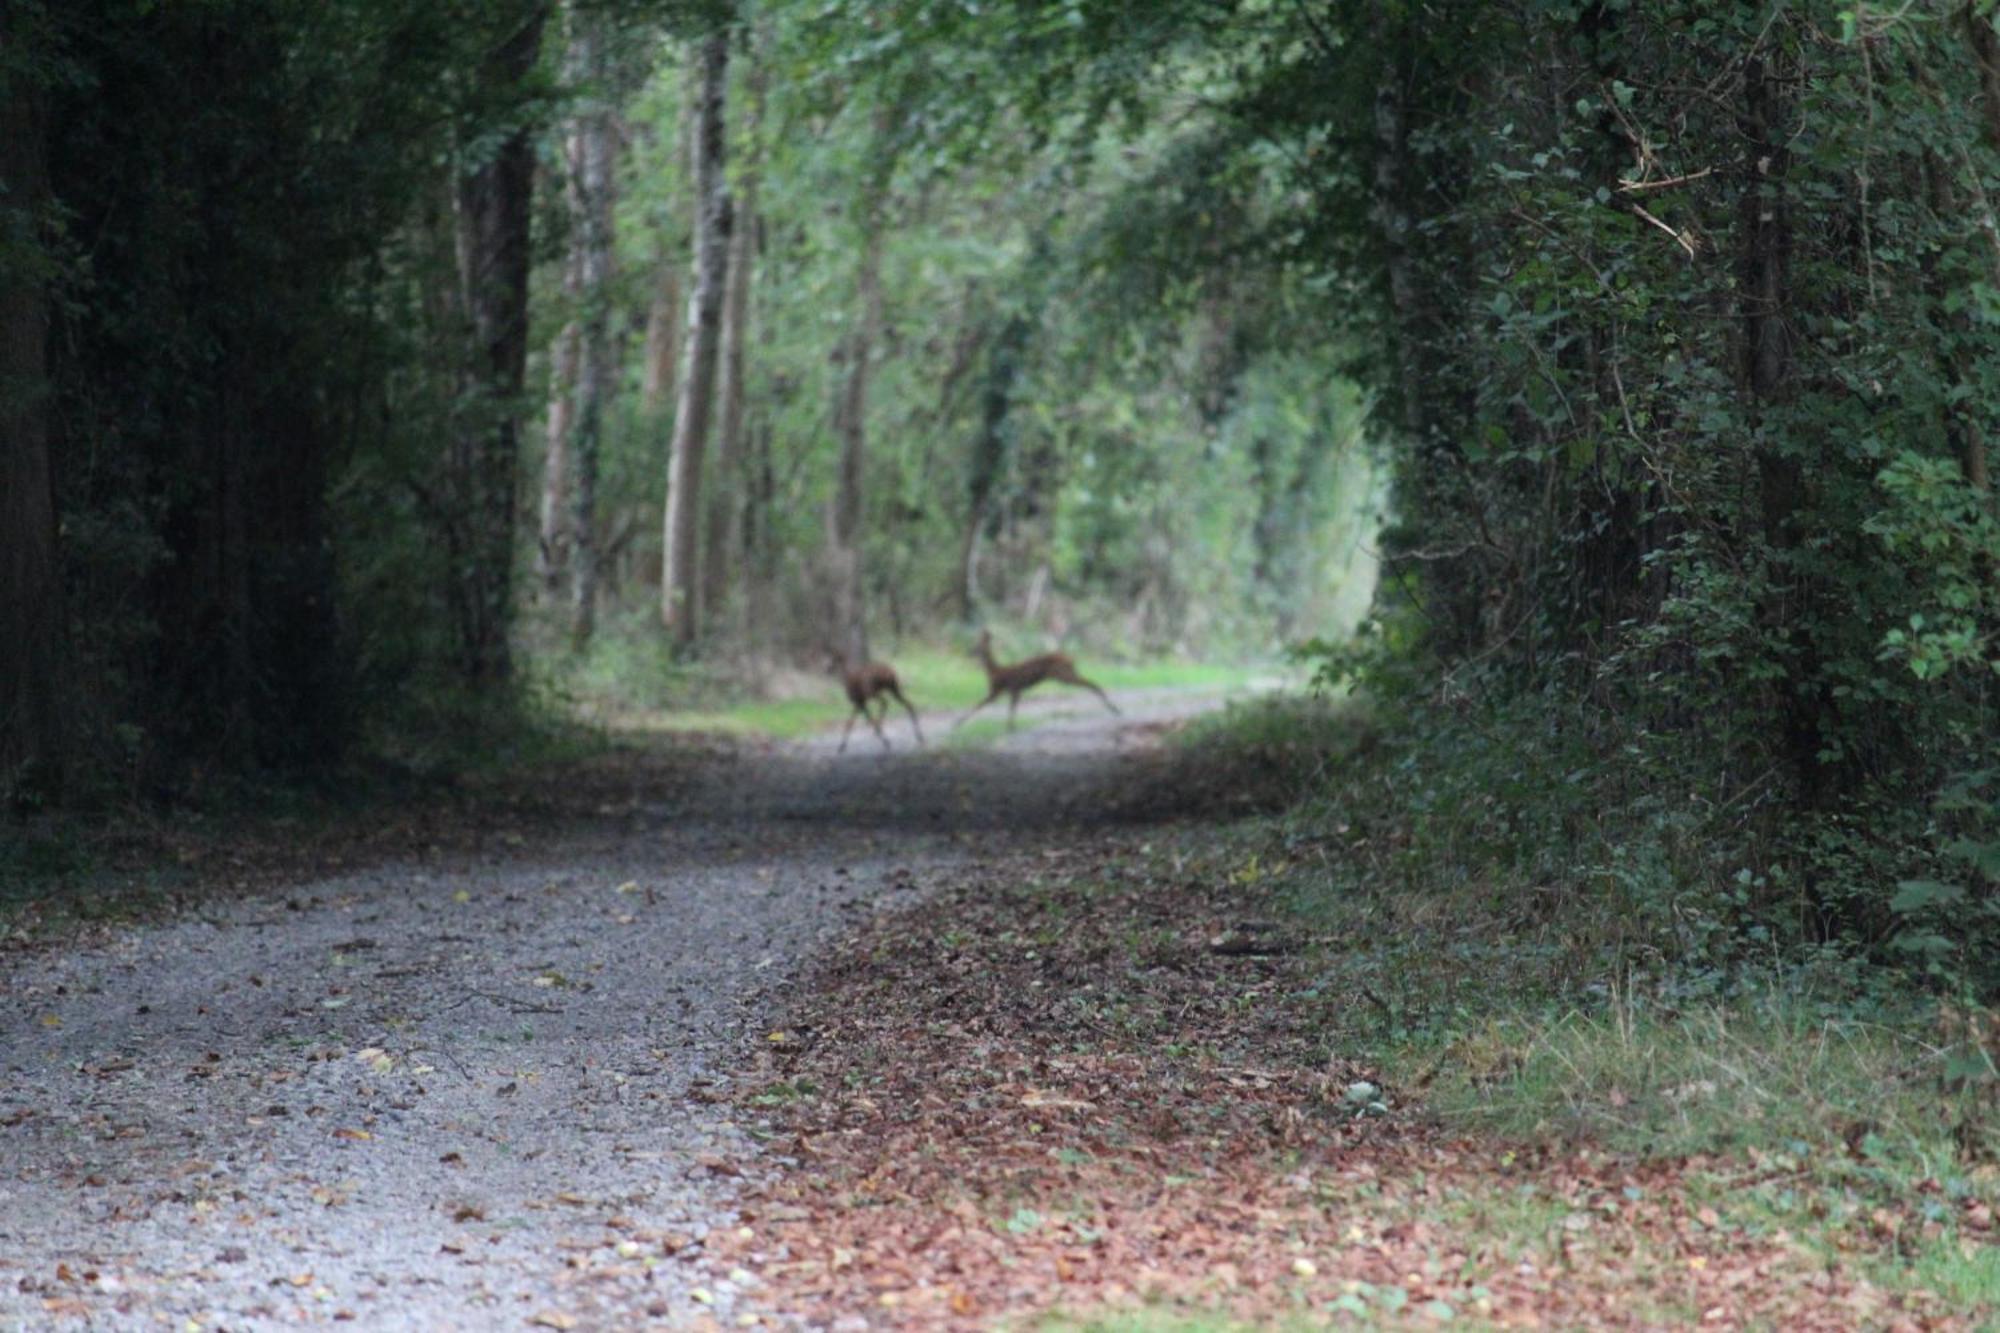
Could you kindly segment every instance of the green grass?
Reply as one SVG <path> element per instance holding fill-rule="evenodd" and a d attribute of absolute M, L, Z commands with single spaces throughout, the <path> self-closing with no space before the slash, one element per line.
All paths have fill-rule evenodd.
<path fill-rule="evenodd" d="M 1774 977 L 1768 987 L 1683 1011 L 1621 999 L 1591 1012 L 1501 1014 L 1441 1050 L 1407 1054 L 1435 1071 L 1427 1101 L 1445 1121 L 1515 1140 L 1575 1138 L 1639 1156 L 1708 1162 L 1688 1177 L 1690 1188 L 1752 1232 L 1790 1232 L 1830 1257 L 1868 1254 L 1861 1268 L 1886 1289 L 1929 1289 L 1963 1309 L 2000 1304 L 2000 1250 L 1960 1225 L 1967 1202 L 2000 1203 L 2000 1182 L 1991 1163 L 1995 1137 L 1994 1086 L 1981 1081 L 1947 1092 L 1946 1073 L 1962 1050 L 1940 1036 L 1916 1003 L 1868 1021 L 1817 998 L 1794 978 Z M 1885 1258 L 1874 1244 L 1842 1244 L 1842 1238 L 1878 1241 L 1884 1209 L 1899 1220 L 1897 1254 Z"/>
<path fill-rule="evenodd" d="M 1377 731 L 1363 709 L 1292 702 L 1233 709 L 1190 737 L 1210 771 L 1291 764 L 1304 797 L 1286 814 L 1209 837 L 1218 872 L 1268 889 L 1271 902 L 1320 942 L 1314 984 L 1289 1000 L 1314 1027 L 1329 1058 L 1358 1059 L 1379 1068 L 1396 1104 L 1504 1143 L 1579 1141 L 1640 1159 L 1692 1160 L 1683 1188 L 1745 1228 L 1843 1259 L 1888 1291 L 1926 1290 L 1967 1311 L 2000 1308 L 2000 1247 L 1967 1223 L 1968 1206 L 2000 1207 L 2000 1081 L 1977 1026 L 1944 1022 L 1936 1000 L 1833 950 L 1777 949 L 1765 935 L 1744 946 L 1725 930 L 1736 879 L 1714 889 L 1701 830 L 1671 821 L 1612 824 L 1590 792 L 1499 741 L 1419 751 Z M 1461 1219 L 1470 1231 L 1503 1240 L 1535 1225 L 1500 1214 Z"/>
<path fill-rule="evenodd" d="M 804 693 L 776 699 L 739 701 L 692 708 L 656 706 L 628 713 L 629 722 L 650 729 L 706 732 L 789 740 L 842 726 L 851 709 L 838 682 L 830 673 Z M 883 654 L 895 665 L 911 703 L 922 713 L 962 713 L 985 697 L 988 684 L 981 666 L 968 655 L 947 649 L 912 646 Z M 1228 688 L 1246 685 L 1270 672 L 1269 668 L 1171 660 L 1132 664 L 1084 663 L 1080 670 L 1107 690 Z M 1006 733 L 1004 699 L 990 706 L 991 717 L 980 715 L 953 734 L 952 745 L 982 744 Z M 927 740 L 943 743 L 946 723 L 940 722 L 927 729 Z M 1041 699 L 1066 687 L 1048 686 L 1027 697 Z M 1085 692 L 1066 690 L 1093 707 L 1097 702 Z M 1018 724 L 1028 730 L 1035 722 L 1025 715 Z"/>
<path fill-rule="evenodd" d="M 1108 1312 L 1095 1315 L 1056 1315 L 1041 1320 L 1034 1326 L 1044 1333 L 1245 1333 L 1252 1328 L 1269 1328 L 1268 1324 L 1250 1324 L 1218 1316 L 1142 1310 Z"/>

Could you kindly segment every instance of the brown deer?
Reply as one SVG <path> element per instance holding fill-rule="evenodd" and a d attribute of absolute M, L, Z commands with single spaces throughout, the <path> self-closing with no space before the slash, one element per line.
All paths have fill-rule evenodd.
<path fill-rule="evenodd" d="M 1095 693 L 1115 716 L 1119 711 L 1102 689 L 1078 673 L 1071 658 L 1063 653 L 1051 652 L 1006 665 L 997 662 L 992 653 L 990 633 L 982 629 L 972 653 L 983 666 L 989 681 L 989 694 L 954 724 L 954 730 L 981 709 L 1005 693 L 1009 696 L 1008 727 L 1013 730 L 1020 695 L 1047 679 L 1083 687 Z"/>
<path fill-rule="evenodd" d="M 848 717 L 837 753 L 844 753 L 857 715 L 867 720 L 886 749 L 891 748 L 878 717 L 870 708 L 876 701 L 881 702 L 880 716 L 885 718 L 889 707 L 888 699 L 892 698 L 908 711 L 919 746 L 924 743 L 917 713 L 902 692 L 897 674 L 889 664 L 870 661 L 858 667 L 849 667 L 844 655 L 829 648 L 829 664 L 841 677 L 854 710 Z"/>

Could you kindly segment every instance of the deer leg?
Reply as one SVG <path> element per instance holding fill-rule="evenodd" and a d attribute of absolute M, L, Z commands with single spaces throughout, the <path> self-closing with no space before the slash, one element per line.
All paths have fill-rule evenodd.
<path fill-rule="evenodd" d="M 955 731 L 979 711 L 996 700 L 1001 692 L 999 689 L 994 689 L 980 702 L 972 707 L 955 722 L 951 730 Z"/>
<path fill-rule="evenodd" d="M 874 711 L 864 709 L 864 713 L 878 738 L 886 750 L 893 749 L 880 723 L 880 718 L 886 716 L 888 709 L 888 704 L 886 700 L 881 700 L 880 717 Z"/>
<path fill-rule="evenodd" d="M 924 744 L 922 732 L 917 713 L 899 689 L 891 691 L 896 699 L 905 709 L 909 716 L 912 723 L 917 742 L 920 746 Z M 885 700 L 884 707 L 885 715 L 887 710 L 887 704 Z"/>
<path fill-rule="evenodd" d="M 843 753 L 847 747 L 852 728 L 855 721 L 855 713 L 851 712 L 846 721 L 841 741 L 836 753 Z M 856 712 L 862 711 L 861 707 L 857 705 Z"/>
<path fill-rule="evenodd" d="M 1083 687 L 1093 692 L 1105 705 L 1113 715 L 1122 715 L 1120 711 L 1101 688 L 1079 674 L 1069 679 L 1071 683 Z"/>
<path fill-rule="evenodd" d="M 1016 720 L 1016 712 L 1020 696 L 1019 691 L 1009 695 L 1008 728 L 1009 733 L 1015 730 Z"/>

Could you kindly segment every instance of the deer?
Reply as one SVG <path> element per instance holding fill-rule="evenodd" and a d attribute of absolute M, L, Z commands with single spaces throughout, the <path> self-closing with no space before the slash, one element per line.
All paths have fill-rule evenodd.
<path fill-rule="evenodd" d="M 1021 695 L 1047 679 L 1086 688 L 1094 693 L 1115 716 L 1121 712 L 1100 687 L 1080 674 L 1069 656 L 1059 652 L 1049 652 L 1003 666 L 993 657 L 990 631 L 981 630 L 972 654 L 983 666 L 989 682 L 989 694 L 960 718 L 953 730 L 1004 693 L 1009 697 L 1008 726 L 1010 731 L 1014 728 L 1016 711 Z"/>
<path fill-rule="evenodd" d="M 890 698 L 901 704 L 910 717 L 918 744 L 924 744 L 918 715 L 901 690 L 898 675 L 891 665 L 877 661 L 866 662 L 857 667 L 849 665 L 844 653 L 828 648 L 829 665 L 841 678 L 854 710 L 848 717 L 837 753 L 845 752 L 857 716 L 867 720 L 886 749 L 892 748 L 871 706 L 877 701 L 881 702 L 880 717 L 886 717 Z"/>

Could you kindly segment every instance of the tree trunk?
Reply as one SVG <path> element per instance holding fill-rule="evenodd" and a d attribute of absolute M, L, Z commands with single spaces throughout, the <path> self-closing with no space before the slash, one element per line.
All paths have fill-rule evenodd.
<path fill-rule="evenodd" d="M 968 477 L 968 508 L 959 557 L 958 597 L 961 619 L 970 623 L 974 617 L 977 603 L 976 568 L 980 535 L 989 517 L 991 499 L 1005 461 L 1014 388 L 1028 345 L 1030 326 L 1026 316 L 1018 311 L 1009 315 L 991 346 L 985 383 L 982 390 L 980 430 L 974 441 Z M 1038 237 L 1037 252 L 1043 247 Z"/>
<path fill-rule="evenodd" d="M 576 388 L 579 330 L 576 312 L 580 283 L 579 255 L 574 248 L 565 263 L 563 290 L 572 315 L 565 322 L 551 347 L 551 373 L 536 571 L 545 591 L 552 594 L 560 587 L 568 567 L 569 527 L 569 453 L 573 396 Z M 569 159 L 574 162 L 576 155 L 572 138 Z"/>
<path fill-rule="evenodd" d="M 1984 15 L 1968 0 L 1960 15 L 1979 73 L 1982 98 L 1982 135 L 1989 153 L 2000 153 L 2000 33 L 1996 33 L 1991 16 Z M 1982 407 L 1990 408 L 1990 404 L 1966 403 L 1961 410 L 1960 460 L 1967 482 L 1991 503 L 1992 489 L 1986 436 L 1979 415 Z M 1968 162 L 1967 178 L 1980 206 L 1980 222 L 1989 244 L 1989 273 L 2000 283 L 2000 219 L 1981 185 L 1977 163 Z"/>
<path fill-rule="evenodd" d="M 656 420 L 674 396 L 680 346 L 681 292 L 679 270 L 662 259 L 658 285 L 648 311 L 641 392 L 642 413 L 648 421 Z"/>
<path fill-rule="evenodd" d="M 701 88 L 696 144 L 695 285 L 690 307 L 686 362 L 672 440 L 663 537 L 662 619 L 676 644 L 684 648 L 694 643 L 699 627 L 700 479 L 712 407 L 731 218 L 731 204 L 724 175 L 726 78 L 730 39 L 724 31 L 704 40 L 701 57 Z"/>
<path fill-rule="evenodd" d="M 1371 215 L 1382 251 L 1390 309 L 1395 321 L 1393 338 L 1397 367 L 1397 390 L 1402 428 L 1411 447 L 1424 448 L 1428 434 L 1424 395 L 1416 350 L 1421 312 L 1410 242 L 1413 229 L 1406 199 L 1408 132 L 1404 71 L 1393 64 L 1384 69 L 1378 84 L 1373 108 L 1376 147 Z"/>
<path fill-rule="evenodd" d="M 726 599 L 732 570 L 739 497 L 743 492 L 746 338 L 752 270 L 756 255 L 756 219 L 759 155 L 758 126 L 762 110 L 765 75 L 754 65 L 748 77 L 749 109 L 743 125 L 748 154 L 739 177 L 727 262 L 727 281 L 721 327 L 722 344 L 718 383 L 719 415 L 706 522 L 706 545 L 702 577 L 704 614 L 714 619 Z"/>
<path fill-rule="evenodd" d="M 0 803 L 31 793 L 52 795 L 59 791 L 63 745 L 61 669 L 63 613 L 46 410 L 48 302 L 37 235 L 46 193 L 44 114 L 39 90 L 29 82 L 17 57 L 12 73 L 0 79 L 0 627 Z M 12 24 L 0 19 L 0 45 L 13 51 Z"/>
<path fill-rule="evenodd" d="M 572 644 L 578 649 L 587 644 L 593 632 L 599 573 L 596 500 L 605 410 L 611 391 L 612 359 L 610 316 L 613 246 L 613 162 L 616 146 L 616 127 L 607 101 L 605 45 L 599 19 L 573 11 L 570 62 L 574 77 L 590 86 L 585 110 L 578 118 L 568 194 L 579 279 L 580 309 L 575 403 L 569 452 L 575 476 L 572 536 Z"/>
<path fill-rule="evenodd" d="M 1826 799 L 1831 775 L 1820 757 L 1822 722 L 1829 706 L 1813 626 L 1817 616 L 1808 574 L 1793 557 L 1804 543 L 1798 516 L 1805 507 L 1807 479 L 1796 445 L 1784 438 L 1784 426 L 1770 422 L 1771 410 L 1792 394 L 1793 382 L 1790 270 L 1792 239 L 1788 181 L 1794 80 L 1771 72 L 1762 58 L 1746 61 L 1741 125 L 1746 141 L 1747 179 L 1740 204 L 1739 314 L 1743 340 L 1741 373 L 1753 435 L 1763 538 L 1774 554 L 1779 577 L 1762 613 L 1774 639 L 1782 644 L 1787 670 L 1779 683 L 1785 754 L 1803 806 L 1814 809 Z M 1807 889 L 1822 917 L 1818 927 L 1838 926 L 1839 907 L 1818 902 L 1817 890 L 1808 882 Z"/>
<path fill-rule="evenodd" d="M 458 176 L 456 191 L 460 280 L 473 343 L 462 377 L 459 410 L 450 459 L 454 518 L 466 528 L 464 565 L 452 571 L 450 593 L 458 624 L 461 674 L 474 684 L 505 680 L 511 673 L 512 564 L 519 442 L 519 413 L 525 378 L 534 150 L 531 129 L 524 125 L 506 135 L 487 158 Z M 534 70 L 548 11 L 538 4 L 526 12 L 517 28 L 488 54 L 477 76 L 486 89 L 501 95 L 519 88 Z"/>
<path fill-rule="evenodd" d="M 869 660 L 862 594 L 861 525 L 864 497 L 867 403 L 870 365 L 881 319 L 880 274 L 884 228 L 880 198 L 869 202 L 863 221 L 863 248 L 857 275 L 858 320 L 845 345 L 845 375 L 835 413 L 835 426 L 840 445 L 836 491 L 828 516 L 830 566 L 834 579 L 835 631 L 850 663 Z"/>
<path fill-rule="evenodd" d="M 1451 413 L 1438 405 L 1447 389 L 1431 372 L 1437 359 L 1431 352 L 1446 318 L 1438 312 L 1451 298 L 1439 301 L 1424 260 L 1426 243 L 1419 226 L 1424 171 L 1413 144 L 1422 142 L 1428 122 L 1411 123 L 1423 76 L 1392 55 L 1379 73 L 1373 103 L 1374 146 L 1369 214 L 1379 253 L 1394 361 L 1393 394 L 1403 446 L 1413 457 L 1403 501 L 1413 529 L 1437 520 L 1454 524 L 1480 502 L 1464 492 L 1461 459 L 1448 433 L 1434 427 Z M 1468 558 L 1424 563 L 1419 574 L 1436 649 L 1446 657 L 1477 650 L 1483 639 L 1487 583 L 1478 565 Z M 1374 6 L 1374 42 L 1388 53 L 1410 52 L 1418 45 L 1408 27 L 1419 20 L 1390 6 Z M 1392 547 L 1386 558 L 1398 561 L 1404 553 Z"/>

